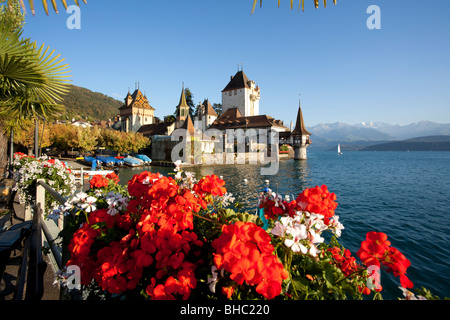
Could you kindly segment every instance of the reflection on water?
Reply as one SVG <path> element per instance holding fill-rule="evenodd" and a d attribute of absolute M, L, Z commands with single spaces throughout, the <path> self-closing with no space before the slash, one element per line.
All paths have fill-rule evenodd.
<path fill-rule="evenodd" d="M 183 169 L 195 172 L 197 178 L 212 174 L 223 176 L 228 191 L 232 193 L 248 212 L 253 213 L 256 207 L 259 193 L 267 186 L 283 195 L 289 194 L 295 197 L 306 188 L 324 184 L 337 195 L 338 206 L 336 212 L 345 228 L 340 239 L 341 244 L 355 254 L 368 231 L 381 231 L 389 235 L 394 247 L 400 250 L 412 262 L 407 274 L 417 287 L 424 286 L 442 297 L 450 297 L 450 280 L 448 274 L 450 267 L 450 224 L 445 223 L 448 219 L 450 180 L 450 152 L 347 152 L 340 156 L 333 152 L 309 152 L 307 161 L 280 160 L 278 173 L 271 176 L 261 176 L 260 164 L 223 165 L 188 167 Z M 142 168 L 122 168 L 119 172 L 120 182 L 124 184 L 134 175 L 144 170 L 159 172 L 165 176 L 172 172 L 174 168 L 149 166 Z M 398 289 L 398 279 L 384 272 L 382 281 L 384 290 L 383 297 L 388 299 L 402 295 Z"/>
<path fill-rule="evenodd" d="M 182 168 L 186 171 L 190 171 L 195 172 L 198 179 L 207 175 L 214 174 L 218 176 L 222 176 L 226 183 L 225 188 L 235 196 L 236 200 L 242 204 L 245 210 L 252 211 L 257 207 L 259 193 L 266 187 L 284 195 L 289 194 L 291 198 L 295 197 L 304 189 L 311 186 L 310 184 L 311 180 L 309 176 L 310 168 L 307 161 L 281 160 L 278 174 L 267 176 L 262 176 L 260 172 L 261 165 L 257 164 L 216 165 L 214 166 L 195 166 Z M 133 176 L 145 170 L 159 173 L 168 176 L 173 172 L 173 168 L 167 167 L 148 166 L 137 168 L 121 168 L 119 172 L 120 179 L 122 184 L 126 184 Z"/>

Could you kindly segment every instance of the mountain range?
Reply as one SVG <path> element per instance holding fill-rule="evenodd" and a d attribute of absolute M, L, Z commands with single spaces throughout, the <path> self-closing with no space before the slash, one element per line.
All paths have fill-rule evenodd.
<path fill-rule="evenodd" d="M 390 124 L 382 122 L 363 122 L 352 125 L 340 122 L 332 123 L 324 123 L 316 125 L 308 129 L 312 134 L 311 138 L 312 142 L 310 148 L 317 150 L 335 150 L 339 142 L 342 150 L 361 150 L 372 145 L 392 142 L 396 142 L 420 137 L 437 136 L 446 136 L 450 135 L 450 124 L 442 124 L 429 121 L 420 121 L 406 125 Z M 425 143 L 431 142 L 427 140 L 427 142 L 421 141 Z"/>

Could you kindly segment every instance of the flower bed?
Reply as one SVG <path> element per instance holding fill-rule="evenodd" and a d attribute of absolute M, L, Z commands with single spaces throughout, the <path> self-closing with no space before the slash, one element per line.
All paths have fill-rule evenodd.
<path fill-rule="evenodd" d="M 337 206 L 335 194 L 329 192 L 326 186 L 306 189 L 290 202 L 283 201 L 280 195 L 270 192 L 261 194 L 260 205 L 266 224 L 256 215 L 240 212 L 233 205 L 233 196 L 226 191 L 225 182 L 215 175 L 206 176 L 197 181 L 191 172 L 181 172 L 177 166 L 173 177 L 145 171 L 134 176 L 123 189 L 117 182 L 117 176 L 93 177 L 90 189 L 77 195 L 66 203 L 64 211 L 75 210 L 76 214 L 67 217 L 64 233 L 72 235 L 68 247 L 71 256 L 66 266 L 78 266 L 81 271 L 81 283 L 85 293 L 94 299 L 250 299 L 346 299 L 381 298 L 380 267 L 398 276 L 408 298 L 416 298 L 408 289 L 414 285 L 405 275 L 410 263 L 399 251 L 391 246 L 385 234 L 380 232 L 369 232 L 357 253 L 361 263 L 348 250 L 339 244 L 338 239 L 344 227 L 334 213 Z M 422 287 L 418 292 L 429 298 L 434 297 Z M 324 237 L 325 232 L 331 233 L 331 239 L 327 244 Z M 68 279 L 64 272 L 60 280 Z"/>
<path fill-rule="evenodd" d="M 30 206 L 35 203 L 36 189 L 36 181 L 41 178 L 50 186 L 65 197 L 72 195 L 76 191 L 75 184 L 75 177 L 69 168 L 62 162 L 57 159 L 51 159 L 46 156 L 39 157 L 29 156 L 19 152 L 14 154 L 13 164 L 15 185 L 13 190 L 17 190 L 20 202 Z M 50 196 L 46 196 L 46 202 L 45 206 L 47 212 L 59 207 L 59 203 Z"/>

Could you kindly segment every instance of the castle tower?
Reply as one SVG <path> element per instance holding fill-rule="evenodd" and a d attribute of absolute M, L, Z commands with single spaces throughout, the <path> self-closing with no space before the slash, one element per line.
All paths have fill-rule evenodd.
<path fill-rule="evenodd" d="M 184 86 L 184 83 L 183 85 L 179 103 L 176 108 L 176 128 L 180 128 L 184 123 L 189 114 L 190 107 L 189 106 L 186 101 Z"/>
<path fill-rule="evenodd" d="M 205 99 L 203 103 L 204 104 L 199 104 L 197 107 L 197 113 L 195 117 L 194 116 L 194 121 L 197 125 L 197 129 L 203 132 L 205 132 L 209 127 L 215 120 L 217 118 L 217 114 L 208 99 Z"/>
<path fill-rule="evenodd" d="M 242 116 L 254 116 L 259 115 L 259 110 L 260 90 L 258 86 L 256 86 L 254 81 L 248 79 L 245 73 L 241 70 L 231 77 L 229 82 L 226 87 L 222 91 L 222 109 L 224 114 L 229 108 L 238 108 Z"/>
<path fill-rule="evenodd" d="M 146 95 L 142 93 L 138 88 L 131 95 L 129 90 L 124 100 L 124 104 L 119 109 L 121 123 L 121 130 L 127 132 L 137 132 L 141 126 L 154 123 L 154 113 L 155 109 L 150 105 Z"/>
<path fill-rule="evenodd" d="M 296 123 L 294 131 L 290 132 L 293 139 L 294 156 L 294 160 L 307 160 L 307 155 L 306 149 L 310 144 L 310 137 L 311 133 L 306 130 L 302 113 L 300 101 L 299 102 L 299 106 Z"/>

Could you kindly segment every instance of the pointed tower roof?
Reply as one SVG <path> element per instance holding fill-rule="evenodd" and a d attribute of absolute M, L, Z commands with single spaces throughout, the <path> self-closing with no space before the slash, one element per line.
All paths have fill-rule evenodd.
<path fill-rule="evenodd" d="M 189 108 L 188 104 L 187 104 L 185 95 L 184 84 L 183 86 L 180 98 L 179 104 L 177 105 L 177 109 L 181 108 L 179 107 L 184 107 Z"/>
<path fill-rule="evenodd" d="M 249 81 L 249 80 L 245 73 L 242 70 L 237 72 L 234 76 L 232 76 L 230 81 L 227 85 L 222 91 L 222 92 L 241 88 L 250 88 Z"/>
<path fill-rule="evenodd" d="M 191 135 L 192 134 L 195 132 L 195 128 L 190 115 L 189 113 L 183 124 L 180 128 L 180 129 L 184 129 L 188 131 Z"/>
<path fill-rule="evenodd" d="M 129 91 L 128 92 L 124 100 L 125 100 L 125 105 L 121 106 L 119 109 L 121 110 L 130 108 L 134 107 L 139 108 L 143 108 L 148 109 L 155 110 L 149 103 L 149 102 L 146 96 L 138 89 L 136 89 L 131 95 Z M 126 102 L 130 97 L 132 100 L 130 104 L 128 106 Z"/>
<path fill-rule="evenodd" d="M 311 133 L 307 131 L 305 126 L 301 108 L 300 104 L 299 102 L 299 107 L 297 117 L 295 128 L 293 132 L 291 133 L 294 135 L 311 135 Z"/>
<path fill-rule="evenodd" d="M 210 103 L 208 99 L 206 99 L 203 103 L 203 105 L 205 109 L 205 115 L 217 116 L 217 114 L 214 109 Z"/>

